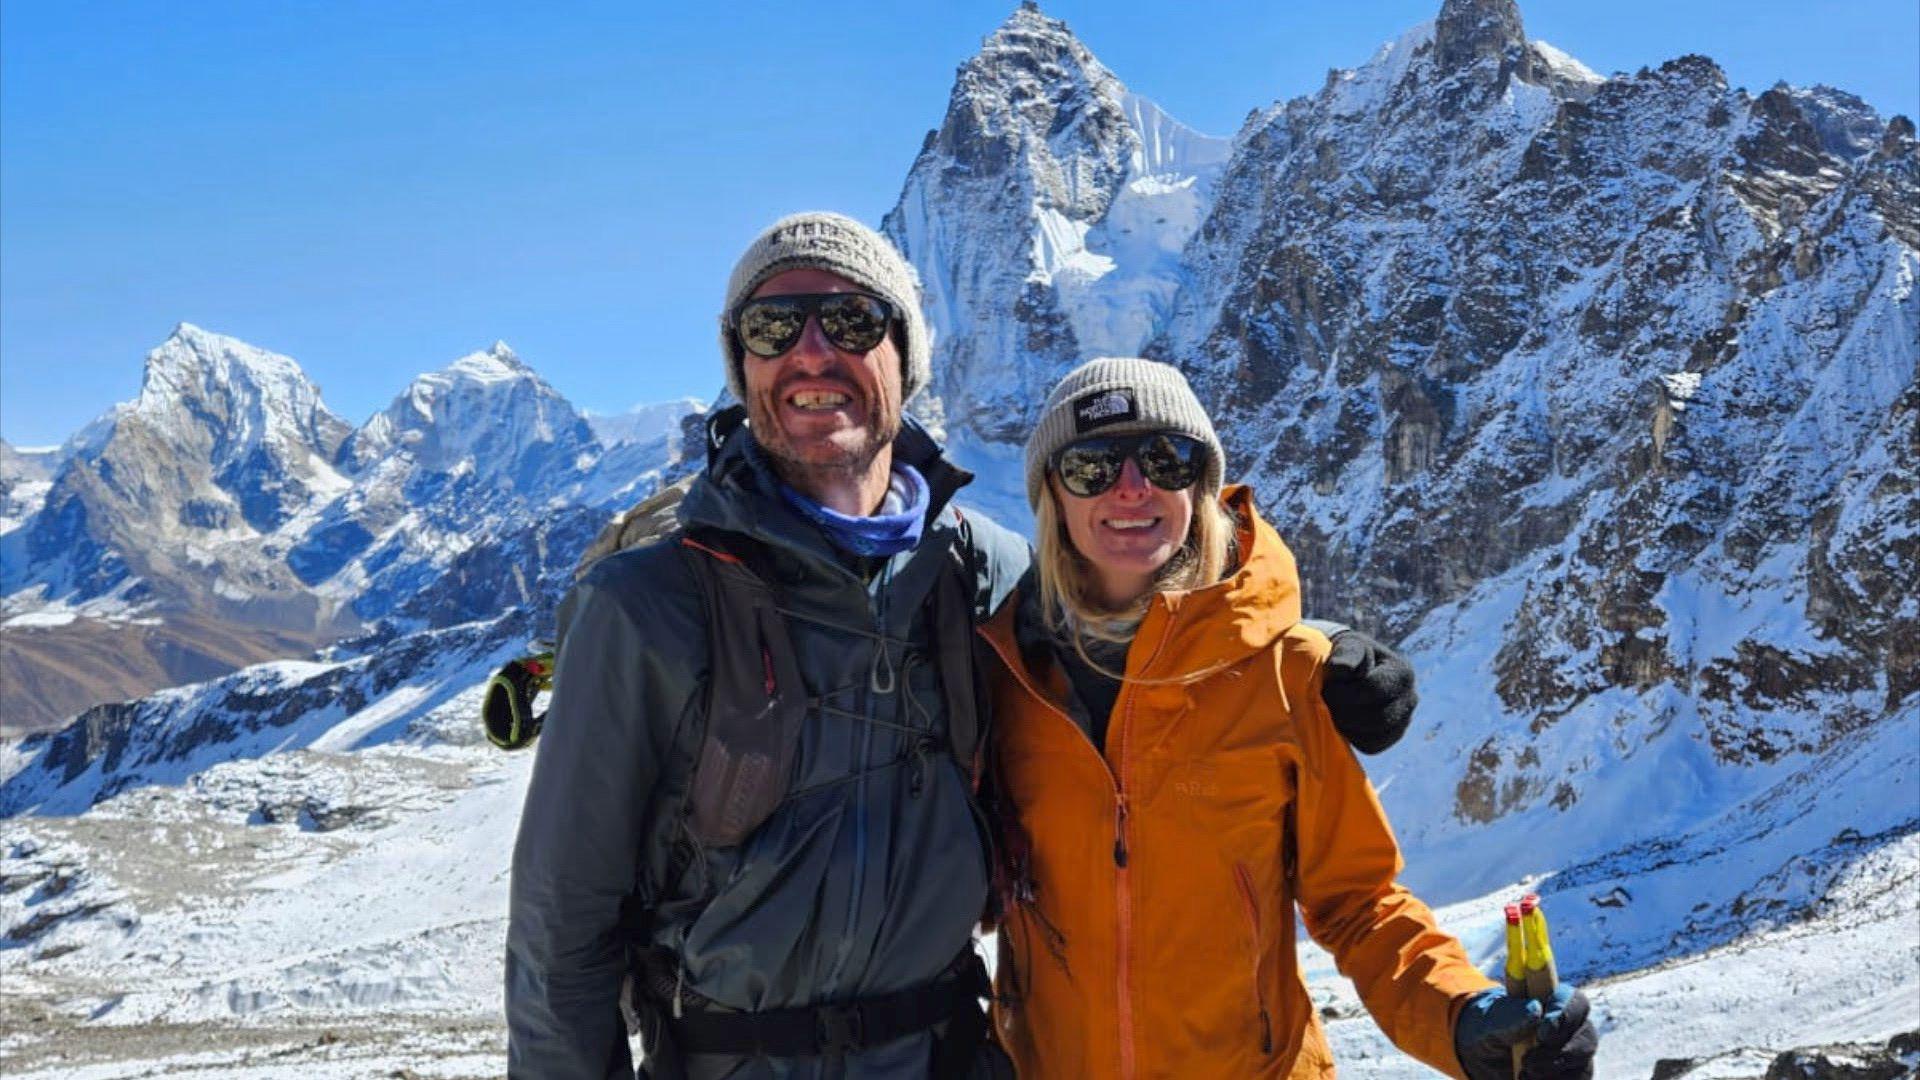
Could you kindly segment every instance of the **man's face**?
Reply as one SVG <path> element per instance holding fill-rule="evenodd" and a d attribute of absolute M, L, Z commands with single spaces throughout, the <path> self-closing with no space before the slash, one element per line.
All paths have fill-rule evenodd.
<path fill-rule="evenodd" d="M 891 332 L 868 353 L 851 353 L 836 348 L 825 336 L 816 317 L 809 317 L 799 340 L 783 355 L 767 359 L 745 351 L 741 363 L 751 428 L 758 442 L 782 467 L 790 482 L 805 489 L 807 477 L 864 473 L 900 431 L 902 405 L 900 356 Z M 752 297 L 869 291 L 829 271 L 802 268 L 781 272 L 760 285 Z"/>

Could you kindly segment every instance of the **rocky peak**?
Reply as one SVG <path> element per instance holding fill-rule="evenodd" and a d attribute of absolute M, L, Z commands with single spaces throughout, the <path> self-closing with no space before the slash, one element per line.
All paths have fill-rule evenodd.
<path fill-rule="evenodd" d="M 535 395 L 555 393 L 505 342 L 497 342 L 490 348 L 461 356 L 440 370 L 419 375 L 397 398 L 387 412 L 392 415 L 397 408 L 407 415 L 406 427 L 435 423 L 435 408 L 456 397 L 497 397 L 529 392 Z"/>
<path fill-rule="evenodd" d="M 1027 160 L 1039 175 L 1041 198 L 1098 215 L 1138 144 L 1121 105 L 1125 89 L 1061 21 L 1044 16 L 1034 7 L 1023 6 L 982 43 L 981 51 L 961 66 L 943 124 L 931 148 L 962 165 L 979 171 L 999 171 Z M 1072 159 L 1056 169 L 1034 157 Z"/>
<path fill-rule="evenodd" d="M 1812 177 L 1830 164 L 1824 155 L 1821 137 L 1801 105 L 1801 100 L 1788 86 L 1780 84 L 1764 92 L 1754 101 L 1750 116 L 1750 129 L 1739 145 L 1742 155 L 1757 166 L 1797 177 Z"/>
<path fill-rule="evenodd" d="M 1916 129 L 1913 121 L 1902 115 L 1896 115 L 1888 124 L 1879 149 L 1882 156 L 1890 159 L 1910 157 L 1915 153 Z"/>
<path fill-rule="evenodd" d="M 166 341 L 147 355 L 141 392 L 135 401 L 112 412 L 110 429 L 78 452 L 100 460 L 107 473 L 131 484 L 125 491 L 142 512 L 173 512 L 162 506 L 177 498 L 186 501 L 185 521 L 193 527 L 225 528 L 230 516 L 223 510 L 203 509 L 232 500 L 251 527 L 264 533 L 284 522 L 316 484 L 325 488 L 337 480 L 326 466 L 352 428 L 324 405 L 319 389 L 291 358 L 181 322 Z M 210 467 L 208 481 L 228 495 L 172 489 L 151 469 Z"/>
<path fill-rule="evenodd" d="M 403 450 L 415 466 L 429 473 L 474 474 L 508 480 L 513 487 L 524 488 L 549 466 L 592 444 L 593 436 L 583 416 L 503 342 L 459 358 L 440 370 L 419 376 L 342 447 L 341 458 L 360 470 Z"/>
<path fill-rule="evenodd" d="M 504 341 L 496 341 L 490 348 L 461 357 L 444 369 L 444 374 L 455 381 L 487 383 L 526 378 L 538 380 L 538 376 L 520 359 L 515 351 Z"/>
<path fill-rule="evenodd" d="M 295 580 L 262 549 L 260 540 L 348 483 L 329 464 L 352 428 L 325 406 L 316 387 L 292 359 L 183 322 L 147 356 L 139 397 L 117 406 L 67 442 L 44 504 L 21 529 L 27 560 L 5 587 L 42 586 L 44 596 L 108 605 L 151 604 L 186 619 L 220 611 L 272 634 L 325 634 L 332 615 L 325 605 L 299 593 Z M 233 654 L 261 655 L 248 646 Z"/>
<path fill-rule="evenodd" d="M 1151 329 L 1152 313 L 1170 297 L 1176 277 L 1167 266 L 1202 215 L 1204 187 L 1190 171 L 1215 168 L 1225 152 L 1129 92 L 1065 26 L 1028 3 L 1016 10 L 959 69 L 942 125 L 926 142 L 883 229 L 921 273 L 936 348 L 934 392 L 917 399 L 915 411 L 936 429 L 951 422 L 985 438 L 1013 437 L 1034 409 L 1030 391 L 1080 354 L 1138 350 Z M 1070 319 L 1060 301 L 1065 292 L 1093 298 L 1075 307 L 1087 317 Z"/>
<path fill-rule="evenodd" d="M 1456 71 L 1487 59 L 1502 60 L 1511 55 L 1525 52 L 1526 38 L 1519 9 L 1515 0 L 1445 0 L 1435 24 L 1436 59 L 1443 72 Z"/>
<path fill-rule="evenodd" d="M 182 409 L 204 422 L 218 422 L 225 430 L 215 433 L 237 437 L 239 441 L 272 440 L 290 427 L 306 434 L 300 441 L 338 442 L 348 427 L 325 407 L 318 388 L 292 359 L 183 322 L 177 325 L 168 339 L 146 356 L 142 387 L 134 409 L 150 417 L 177 416 Z"/>
<path fill-rule="evenodd" d="M 1783 82 L 1774 88 L 1792 95 L 1800 111 L 1817 132 L 1822 150 L 1845 162 L 1855 162 L 1872 153 L 1879 145 L 1887 126 L 1876 111 L 1859 97 L 1839 89 L 1819 84 L 1803 89 L 1792 87 Z"/>
<path fill-rule="evenodd" d="M 1680 90 L 1697 90 L 1723 94 L 1729 87 L 1725 72 L 1714 59 L 1700 54 L 1685 54 L 1664 62 L 1653 72 L 1653 78 L 1662 83 Z M 1647 74 L 1644 68 L 1641 73 L 1644 78 Z"/>

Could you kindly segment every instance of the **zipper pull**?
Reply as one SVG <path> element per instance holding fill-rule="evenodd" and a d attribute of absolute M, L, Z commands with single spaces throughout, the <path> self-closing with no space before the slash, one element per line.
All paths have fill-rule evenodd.
<path fill-rule="evenodd" d="M 875 695 L 888 695 L 893 693 L 897 684 L 896 676 L 887 640 L 883 635 L 876 644 L 877 651 L 870 666 L 869 688 Z"/>
<path fill-rule="evenodd" d="M 876 695 L 888 695 L 893 693 L 897 685 L 896 673 L 891 655 L 887 628 L 892 559 L 888 558 L 882 565 L 875 598 L 874 619 L 876 651 L 869 668 L 869 689 Z"/>
<path fill-rule="evenodd" d="M 681 964 L 677 965 L 674 992 L 671 1004 L 671 1014 L 674 1019 L 681 1019 L 683 1015 L 683 991 L 685 971 L 685 965 L 683 961 Z"/>
<path fill-rule="evenodd" d="M 929 761 L 929 742 L 922 740 L 917 742 L 910 754 L 909 797 L 917 799 L 924 789 Z"/>
<path fill-rule="evenodd" d="M 1128 866 L 1128 851 L 1125 834 L 1125 829 L 1128 812 L 1128 808 L 1125 794 L 1120 794 L 1116 801 L 1116 827 L 1114 849 L 1114 860 L 1117 868 L 1124 869 Z"/>
<path fill-rule="evenodd" d="M 1263 1005 L 1259 1010 L 1259 1016 L 1261 1027 L 1261 1050 L 1263 1054 L 1269 1055 L 1273 1054 L 1273 1045 L 1269 1012 Z"/>

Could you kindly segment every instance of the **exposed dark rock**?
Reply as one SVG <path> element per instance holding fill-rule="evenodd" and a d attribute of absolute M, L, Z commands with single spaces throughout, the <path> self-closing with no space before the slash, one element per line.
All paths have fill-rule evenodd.
<path fill-rule="evenodd" d="M 1518 4 L 1512 0 L 1447 0 L 1442 6 L 1435 27 L 1436 62 L 1443 73 L 1460 69 L 1482 60 L 1504 60 L 1527 44 Z"/>
<path fill-rule="evenodd" d="M 1895 1036 L 1885 1044 L 1839 1044 L 1787 1051 L 1774 1058 L 1764 1075 L 1764 1080 L 1896 1080 L 1915 1076 L 1920 1069 L 1920 1032 L 1908 1032 Z"/>

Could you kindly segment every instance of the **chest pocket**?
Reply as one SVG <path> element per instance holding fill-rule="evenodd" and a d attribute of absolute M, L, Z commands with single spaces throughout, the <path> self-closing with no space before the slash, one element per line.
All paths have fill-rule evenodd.
<path fill-rule="evenodd" d="M 1225 863 L 1278 868 L 1282 863 L 1287 824 L 1296 796 L 1296 755 L 1292 726 L 1271 665 L 1255 662 L 1219 674 L 1190 688 L 1191 696 L 1173 726 L 1145 748 L 1155 760 L 1138 771 L 1151 776 L 1151 790 L 1140 793 L 1199 850 L 1217 851 Z"/>
<path fill-rule="evenodd" d="M 1289 756 L 1276 746 L 1220 752 L 1169 762 L 1155 802 L 1157 811 L 1180 823 L 1181 830 L 1198 845 L 1217 850 L 1228 861 L 1279 866 L 1286 826 L 1296 791 Z"/>

